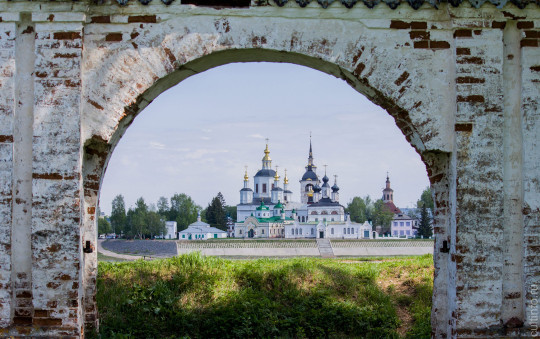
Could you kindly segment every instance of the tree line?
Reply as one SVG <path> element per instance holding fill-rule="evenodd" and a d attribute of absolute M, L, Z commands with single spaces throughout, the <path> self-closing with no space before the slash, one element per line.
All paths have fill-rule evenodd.
<path fill-rule="evenodd" d="M 141 196 L 137 201 L 135 206 L 126 210 L 125 201 L 123 195 L 118 195 L 113 199 L 111 213 L 109 220 L 101 217 L 98 220 L 98 233 L 103 234 L 114 233 L 118 235 L 122 234 L 125 238 L 151 238 L 162 235 L 166 233 L 165 221 L 177 221 L 177 231 L 181 231 L 185 229 L 192 223 L 196 221 L 200 211 L 202 220 L 219 229 L 226 230 L 228 218 L 236 219 L 236 206 L 227 206 L 223 196 L 220 191 L 211 201 L 205 209 L 195 203 L 191 197 L 183 193 L 174 195 L 168 199 L 162 196 L 158 200 L 156 204 L 147 205 Z"/>
<path fill-rule="evenodd" d="M 358 196 L 353 198 L 348 204 L 345 210 L 350 216 L 351 221 L 361 223 L 367 221 L 371 222 L 373 226 L 381 226 L 383 234 L 389 234 L 392 220 L 394 215 L 384 203 L 382 199 L 373 201 L 369 195 L 363 198 Z M 434 214 L 434 204 L 430 188 L 428 186 L 422 193 L 420 198 L 417 202 L 416 209 L 410 213 L 410 216 L 419 220 L 418 235 L 422 237 L 432 237 L 432 232 L 431 219 Z"/>

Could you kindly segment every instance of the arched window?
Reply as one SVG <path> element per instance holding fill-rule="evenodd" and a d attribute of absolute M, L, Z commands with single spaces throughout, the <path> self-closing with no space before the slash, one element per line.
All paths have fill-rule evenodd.
<path fill-rule="evenodd" d="M 334 218 L 331 218 L 331 221 L 334 221 Z"/>
<path fill-rule="evenodd" d="M 336 211 L 332 211 L 331 213 L 332 215 L 336 215 L 339 213 Z"/>
<path fill-rule="evenodd" d="M 311 228 L 311 234 L 313 235 L 315 230 L 313 229 L 315 228 Z"/>
<path fill-rule="evenodd" d="M 354 234 L 355 232 L 354 233 L 354 228 L 351 228 L 351 233 Z"/>
<path fill-rule="evenodd" d="M 318 218 L 315 218 L 315 221 L 318 222 Z"/>
<path fill-rule="evenodd" d="M 346 228 L 343 228 L 343 234 L 346 234 Z"/>
<path fill-rule="evenodd" d="M 262 234 L 264 234 L 264 229 L 262 229 Z"/>
<path fill-rule="evenodd" d="M 239 230 L 239 234 L 241 235 L 242 234 L 242 230 Z"/>
<path fill-rule="evenodd" d="M 317 211 L 313 211 L 312 210 L 311 215 L 318 215 L 318 212 Z"/>
<path fill-rule="evenodd" d="M 300 227 L 300 231 L 299 229 L 300 232 L 300 235 L 302 235 L 302 229 Z"/>
<path fill-rule="evenodd" d="M 326 211 L 322 211 L 321 213 L 322 215 L 326 215 L 329 213 Z"/>
<path fill-rule="evenodd" d="M 334 228 L 331 228 L 331 234 L 334 234 Z"/>

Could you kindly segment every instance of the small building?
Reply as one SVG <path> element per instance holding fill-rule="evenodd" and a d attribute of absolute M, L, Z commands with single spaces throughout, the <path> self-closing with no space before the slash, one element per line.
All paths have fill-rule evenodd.
<path fill-rule="evenodd" d="M 164 239 L 176 239 L 177 237 L 177 222 L 175 221 L 166 221 L 166 234 L 164 235 Z"/>
<path fill-rule="evenodd" d="M 202 240 L 223 238 L 227 238 L 227 232 L 210 226 L 210 225 L 201 221 L 200 211 L 197 217 L 197 221 L 191 224 L 184 230 L 178 233 L 178 239 L 183 240 Z"/>
<path fill-rule="evenodd" d="M 281 238 L 285 237 L 284 225 L 288 223 L 292 223 L 294 220 L 285 216 L 283 206 L 280 201 L 272 208 L 272 210 L 261 201 L 260 205 L 256 209 L 255 213 L 248 217 L 243 221 L 235 223 L 235 237 L 240 238 Z"/>
<path fill-rule="evenodd" d="M 418 230 L 418 220 L 405 214 L 400 213 L 395 215 L 391 223 L 391 235 L 394 237 L 416 237 Z"/>
<path fill-rule="evenodd" d="M 372 225 L 366 222 L 362 224 L 348 221 L 342 222 L 334 222 L 322 221 L 311 223 L 303 223 L 296 221 L 294 223 L 285 225 L 285 238 L 310 238 L 349 239 L 373 239 Z"/>

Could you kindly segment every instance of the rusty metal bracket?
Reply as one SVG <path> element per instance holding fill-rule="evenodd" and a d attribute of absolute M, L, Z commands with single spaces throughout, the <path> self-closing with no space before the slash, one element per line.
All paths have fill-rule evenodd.
<path fill-rule="evenodd" d="M 444 240 L 443 242 L 443 246 L 444 247 L 440 248 L 440 252 L 443 253 L 449 253 L 450 249 L 448 245 L 448 241 Z"/>
<path fill-rule="evenodd" d="M 90 241 L 86 241 L 85 243 L 85 247 L 83 248 L 83 252 L 86 253 L 92 253 L 93 251 L 93 246 L 92 248 L 91 243 Z"/>

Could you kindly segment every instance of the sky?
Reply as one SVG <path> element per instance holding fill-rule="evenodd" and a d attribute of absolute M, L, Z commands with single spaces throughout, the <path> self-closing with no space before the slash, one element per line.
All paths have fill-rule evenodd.
<path fill-rule="evenodd" d="M 176 193 L 184 193 L 192 197 L 197 204 L 204 208 L 218 192 L 222 192 L 228 205 L 239 204 L 239 191 L 243 186 L 244 167 L 248 166 L 251 188 L 253 188 L 253 176 L 262 166 L 261 162 L 267 138 L 273 167 L 277 165 L 282 185 L 283 171 L 286 167 L 294 202 L 299 200 L 300 179 L 305 170 L 309 150 L 310 132 L 312 137 L 314 162 L 318 167 L 317 172 L 322 178 L 325 164 L 332 185 L 336 174 L 340 192 L 340 203 L 345 206 L 354 196 L 381 198 L 388 171 L 394 193 L 394 202 L 399 207 L 414 207 L 422 192 L 429 184 L 425 167 L 416 151 L 412 148 L 387 112 L 372 103 L 342 80 L 310 68 L 291 64 L 265 63 L 236 63 L 217 67 L 191 77 L 161 94 L 137 116 L 115 149 L 107 167 L 100 193 L 100 210 L 109 215 L 113 198 L 120 193 L 125 197 L 126 208 L 133 207 L 138 197 L 143 197 L 147 204 L 154 203 L 162 196 L 169 198 Z"/>

